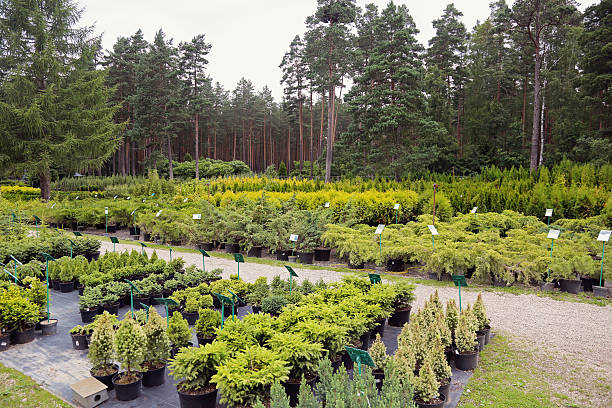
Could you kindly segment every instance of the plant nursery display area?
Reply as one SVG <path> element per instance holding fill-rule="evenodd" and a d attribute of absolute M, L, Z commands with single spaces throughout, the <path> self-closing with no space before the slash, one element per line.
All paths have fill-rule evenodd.
<path fill-rule="evenodd" d="M 394 284 L 374 283 L 368 278 L 346 277 L 335 283 L 284 280 L 277 276 L 269 281 L 263 276 L 250 284 L 233 275 L 228 279 L 219 279 L 219 269 L 207 272 L 191 267 L 184 269 L 181 257 L 169 262 L 133 251 L 120 253 L 109 252 L 90 262 L 84 257 L 64 257 L 50 262 L 48 272 L 52 282 L 72 283 L 72 287 L 58 286 L 50 291 L 51 317 L 57 321 L 56 331 L 37 337 L 35 325 L 46 321 L 46 287 L 37 277 L 23 277 L 15 283 L 4 282 L 0 291 L 0 320 L 3 330 L 3 361 L 11 363 L 27 373 L 42 362 L 57 374 L 44 380 L 52 390 L 70 401 L 69 384 L 85 374 L 94 376 L 114 390 L 106 406 L 117 406 L 128 400 L 143 406 L 215 406 L 216 402 L 229 406 L 259 406 L 264 403 L 306 406 L 354 401 L 366 398 L 375 406 L 410 406 L 410 402 L 432 402 L 455 406 L 471 370 L 476 367 L 478 355 L 491 334 L 482 298 L 460 313 L 454 300 L 443 305 L 435 292 L 420 310 L 411 313 L 414 285 L 404 282 Z M 19 364 L 25 355 L 31 363 Z M 158 282 L 174 283 L 155 288 Z M 82 286 L 82 295 L 74 288 Z"/>

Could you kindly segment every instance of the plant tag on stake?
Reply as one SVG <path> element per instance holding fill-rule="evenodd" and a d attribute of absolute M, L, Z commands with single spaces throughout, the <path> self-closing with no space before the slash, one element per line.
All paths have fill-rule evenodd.
<path fill-rule="evenodd" d="M 547 217 L 551 217 L 553 214 L 553 209 L 546 209 L 545 216 Z"/>
<path fill-rule="evenodd" d="M 612 231 L 610 230 L 601 230 L 597 239 L 597 241 L 604 242 L 608 242 L 612 233 Z"/>
<path fill-rule="evenodd" d="M 52 210 L 55 206 L 57 204 L 55 203 L 54 203 L 51 207 Z"/>
<path fill-rule="evenodd" d="M 132 211 L 130 215 L 133 216 L 136 211 L 135 209 L 134 211 Z"/>
<path fill-rule="evenodd" d="M 471 214 L 475 214 L 477 211 L 478 207 L 473 207 L 471 211 L 470 212 Z"/>
<path fill-rule="evenodd" d="M 548 234 L 547 237 L 549 239 L 558 239 L 560 232 L 560 230 L 551 229 Z"/>
<path fill-rule="evenodd" d="M 435 226 L 433 225 L 428 225 L 428 227 L 432 235 L 439 235 L 439 234 Z"/>
<path fill-rule="evenodd" d="M 118 196 L 116 195 L 112 198 L 115 200 L 116 200 Z"/>
<path fill-rule="evenodd" d="M 78 196 L 74 199 L 77 200 L 81 197 L 79 196 Z"/>
<path fill-rule="evenodd" d="M 400 204 L 395 204 L 394 206 L 394 210 L 399 210 L 400 206 Z"/>
<path fill-rule="evenodd" d="M 202 215 L 200 214 L 193 214 L 192 217 L 193 220 L 200 220 L 202 219 Z"/>
<path fill-rule="evenodd" d="M 299 238 L 299 235 L 297 234 L 291 234 L 289 240 L 289 241 L 293 242 L 297 242 Z"/>
<path fill-rule="evenodd" d="M 130 200 L 131 198 L 129 195 L 126 199 L 126 200 Z"/>
<path fill-rule="evenodd" d="M 379 224 L 376 229 L 375 231 L 375 235 L 381 235 L 385 227 L 385 225 L 383 224 Z"/>
<path fill-rule="evenodd" d="M 108 215 L 109 211 L 108 213 L 108 207 L 105 207 L 105 215 Z"/>
<path fill-rule="evenodd" d="M 185 204 L 188 200 L 188 198 L 185 198 L 183 201 Z"/>
<path fill-rule="evenodd" d="M 330 207 L 330 203 L 329 202 L 325 202 L 324 206 L 325 208 L 329 208 Z"/>
<path fill-rule="evenodd" d="M 163 210 L 159 210 L 156 214 L 156 217 L 159 217 L 161 215 L 162 211 Z"/>

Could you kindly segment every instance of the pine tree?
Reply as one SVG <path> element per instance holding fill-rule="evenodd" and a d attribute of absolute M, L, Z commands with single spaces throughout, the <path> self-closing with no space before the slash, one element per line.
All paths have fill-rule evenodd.
<path fill-rule="evenodd" d="M 50 199 L 51 171 L 58 171 L 64 174 L 79 171 L 84 172 L 100 168 L 116 149 L 118 144 L 117 134 L 122 126 L 113 124 L 112 118 L 117 108 L 109 104 L 112 90 L 104 85 L 105 72 L 96 70 L 96 56 L 100 49 L 100 38 L 91 38 L 91 27 L 75 28 L 82 13 L 76 4 L 69 0 L 52 0 L 44 2 L 44 7 L 38 2 L 25 2 L 17 0 L 3 0 L 0 4 L 0 96 L 0 140 L 2 144 L 4 161 L 10 160 L 16 170 L 40 181 L 42 199 Z"/>

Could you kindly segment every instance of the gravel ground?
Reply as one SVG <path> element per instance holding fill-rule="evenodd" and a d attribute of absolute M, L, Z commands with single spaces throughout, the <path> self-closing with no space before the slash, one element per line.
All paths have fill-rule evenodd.
<path fill-rule="evenodd" d="M 582 303 L 560 301 L 534 295 L 519 295 L 490 292 L 482 293 L 492 327 L 509 335 L 516 341 L 524 341 L 526 345 L 542 354 L 543 361 L 553 358 L 564 364 L 571 364 L 573 369 L 563 374 L 554 371 L 554 365 L 540 364 L 563 383 L 580 383 L 581 381 L 566 376 L 583 376 L 586 383 L 597 383 L 604 402 L 609 401 L 612 387 L 612 307 L 608 306 L 604 307 Z M 276 275 L 287 276 L 285 268 L 248 262 L 241 265 L 240 274 L 245 281 L 254 282 L 257 277 L 264 276 L 271 278 Z M 433 292 L 437 289 L 443 302 L 450 298 L 458 298 L 456 288 L 417 285 L 415 293 L 417 299 L 414 309 L 420 308 Z M 303 269 L 294 267 L 299 277 L 297 281 L 307 278 L 312 282 L 322 279 L 327 282 L 338 280 L 343 274 L 334 271 Z M 228 278 L 230 274 L 236 273 L 236 263 L 231 260 L 213 257 L 207 259 L 207 268 L 223 268 L 223 277 Z M 187 264 L 194 264 L 201 268 L 202 257 L 198 254 L 174 252 L 174 255 L 183 257 Z M 467 290 L 462 290 L 462 301 L 464 306 L 475 301 L 478 292 Z M 112 251 L 112 243 L 102 242 L 102 251 Z M 117 250 L 134 249 L 133 245 L 117 244 Z M 168 259 L 169 251 L 157 250 L 158 257 Z M 566 388 L 566 393 L 572 391 Z"/>

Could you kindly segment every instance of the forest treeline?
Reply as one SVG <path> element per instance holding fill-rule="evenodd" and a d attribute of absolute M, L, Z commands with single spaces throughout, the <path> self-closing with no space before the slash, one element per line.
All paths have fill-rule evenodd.
<path fill-rule="evenodd" d="M 360 9 L 353 0 L 317 0 L 311 16 L 305 16 L 305 34 L 295 36 L 279 59 L 284 93 L 282 100 L 275 100 L 268 87 L 256 90 L 246 74 L 233 89 L 226 89 L 207 73 L 208 55 L 212 46 L 203 33 L 176 45 L 161 28 L 149 44 L 141 30 L 117 40 L 111 50 L 103 51 L 91 28 L 74 29 L 80 15 L 77 4 L 68 0 L 41 1 L 39 8 L 17 0 L 0 0 L 0 97 L 2 101 L 0 135 L 7 148 L 0 152 L 0 162 L 13 172 L 25 169 L 43 179 L 73 171 L 102 175 L 141 175 L 164 159 L 173 178 L 173 162 L 195 157 L 194 177 L 198 172 L 199 158 L 245 162 L 255 173 L 283 163 L 288 173 L 298 167 L 302 175 L 324 173 L 327 181 L 333 176 L 389 177 L 399 179 L 411 172 L 428 171 L 470 175 L 491 164 L 501 168 L 549 166 L 565 158 L 578 162 L 608 163 L 612 157 L 610 91 L 612 84 L 612 0 L 603 0 L 580 13 L 574 0 L 516 0 L 511 7 L 503 0 L 491 2 L 489 16 L 469 30 L 463 23 L 461 11 L 451 2 L 432 24 L 436 32 L 425 47 L 416 40 L 417 28 L 407 6 L 391 2 L 380 8 L 371 3 Z M 59 126 L 44 109 L 55 102 L 55 109 L 70 110 L 81 104 L 80 113 L 67 114 Z M 78 164 L 52 158 L 79 145 L 86 153 L 69 156 Z M 67 121 L 93 122 L 72 129 Z M 10 151 L 18 134 L 17 145 L 29 153 Z M 42 164 L 33 162 L 26 154 L 45 158 Z M 68 60 L 68 69 L 55 66 Z M 28 97 L 18 96 L 18 90 L 26 90 Z M 42 138 L 44 147 L 32 145 Z M 40 59 L 57 64 L 39 64 Z"/>

